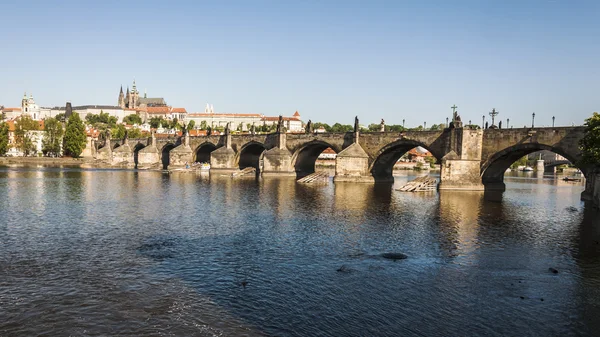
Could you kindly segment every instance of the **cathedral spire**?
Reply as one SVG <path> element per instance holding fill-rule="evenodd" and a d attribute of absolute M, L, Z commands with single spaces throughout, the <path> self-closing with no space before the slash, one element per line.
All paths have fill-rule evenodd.
<path fill-rule="evenodd" d="M 121 84 L 120 93 L 121 94 L 123 94 L 123 89 Z"/>

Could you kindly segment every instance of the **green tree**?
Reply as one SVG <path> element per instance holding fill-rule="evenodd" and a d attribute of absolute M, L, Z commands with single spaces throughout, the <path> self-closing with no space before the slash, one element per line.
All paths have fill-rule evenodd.
<path fill-rule="evenodd" d="M 142 120 L 140 116 L 136 114 L 131 114 L 123 118 L 123 122 L 130 125 L 139 125 L 143 124 Z"/>
<path fill-rule="evenodd" d="M 25 156 L 29 155 L 35 151 L 35 146 L 29 134 L 29 131 L 34 131 L 39 130 L 39 122 L 35 121 L 28 116 L 24 115 L 19 118 L 15 123 L 15 142 L 17 147 L 23 152 Z"/>
<path fill-rule="evenodd" d="M 168 126 L 167 121 L 164 120 L 163 117 L 152 117 L 149 122 L 149 123 L 151 127 L 152 128 L 158 129 L 161 125 L 166 127 Z"/>
<path fill-rule="evenodd" d="M 94 114 L 88 113 L 85 118 L 87 123 L 88 124 L 101 129 L 111 128 L 115 126 L 118 120 L 116 116 L 111 116 L 107 113 L 105 113 L 101 110 L 100 114 Z"/>
<path fill-rule="evenodd" d="M 195 125 L 195 122 L 196 121 L 192 120 L 188 122 L 187 126 L 187 130 L 190 130 L 194 129 Z"/>
<path fill-rule="evenodd" d="M 60 122 L 64 123 L 65 121 L 65 115 L 64 113 L 61 113 L 57 114 L 54 118 Z"/>
<path fill-rule="evenodd" d="M 336 124 L 332 125 L 329 132 L 350 132 L 354 130 L 354 127 L 351 125 L 343 125 L 339 123 L 334 123 Z"/>
<path fill-rule="evenodd" d="M 328 124 L 324 123 L 317 122 L 313 124 L 313 130 L 316 130 L 322 127 L 324 128 L 326 132 L 332 132 L 331 129 L 331 128 Z"/>
<path fill-rule="evenodd" d="M 431 131 L 443 130 L 445 128 L 445 124 L 433 124 L 430 128 Z"/>
<path fill-rule="evenodd" d="M 1 123 L 0 124 L 0 156 L 5 156 L 8 150 L 9 134 L 9 128 L 7 123 L 3 122 Z"/>
<path fill-rule="evenodd" d="M 169 128 L 177 130 L 180 130 L 182 126 L 179 123 L 178 119 L 176 117 L 174 118 L 173 118 L 169 126 Z"/>
<path fill-rule="evenodd" d="M 128 137 L 133 139 L 142 138 L 142 133 L 140 130 L 140 129 L 134 127 L 128 130 Z"/>
<path fill-rule="evenodd" d="M 64 133 L 63 127 L 61 122 L 55 118 L 46 118 L 44 125 L 44 137 L 42 141 L 42 151 L 44 155 L 51 156 L 60 156 L 61 152 L 61 148 L 62 140 Z"/>
<path fill-rule="evenodd" d="M 527 157 L 529 156 L 523 156 L 512 164 L 511 164 L 510 168 L 512 169 L 516 169 L 520 166 L 526 166 L 527 164 L 528 159 Z"/>
<path fill-rule="evenodd" d="M 120 139 L 124 138 L 126 129 L 124 125 L 123 124 L 119 124 L 111 128 L 111 137 L 115 139 Z M 129 132 L 128 135 L 129 137 Z"/>
<path fill-rule="evenodd" d="M 208 128 L 207 122 L 203 120 L 202 122 L 201 120 L 200 126 L 200 130 L 207 130 Z"/>
<path fill-rule="evenodd" d="M 85 126 L 82 120 L 80 119 L 79 114 L 75 113 L 68 118 L 64 139 L 64 148 L 65 154 L 69 155 L 73 157 L 77 157 L 81 154 L 85 147 L 86 143 L 86 137 Z"/>
<path fill-rule="evenodd" d="M 594 112 L 592 116 L 584 121 L 586 127 L 584 137 L 580 141 L 579 145 L 582 152 L 582 158 L 581 162 L 584 164 L 591 164 L 596 166 L 600 166 L 600 113 Z"/>

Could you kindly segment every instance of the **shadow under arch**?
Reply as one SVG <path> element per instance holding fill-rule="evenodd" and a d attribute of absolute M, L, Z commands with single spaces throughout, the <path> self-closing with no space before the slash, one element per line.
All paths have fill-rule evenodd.
<path fill-rule="evenodd" d="M 237 165 L 239 169 L 243 169 L 247 167 L 255 167 L 257 174 L 260 172 L 261 164 L 260 166 L 263 153 L 266 149 L 265 145 L 259 142 L 251 141 L 251 142 L 244 144 L 240 150 L 237 160 Z"/>
<path fill-rule="evenodd" d="M 145 147 L 147 146 L 141 143 L 138 143 L 134 146 L 133 151 L 133 156 L 135 168 L 139 167 L 138 166 L 138 159 L 139 151 Z"/>
<path fill-rule="evenodd" d="M 194 152 L 194 162 L 205 163 L 210 163 L 211 156 L 211 152 L 217 149 L 216 145 L 210 142 L 204 142 L 198 146 Z"/>
<path fill-rule="evenodd" d="M 393 173 L 393 169 L 395 164 L 405 153 L 414 148 L 419 147 L 425 148 L 427 150 L 433 155 L 438 164 L 441 160 L 441 156 L 433 151 L 425 144 L 416 140 L 404 139 L 400 139 L 388 144 L 379 150 L 369 170 L 373 176 L 376 182 L 394 182 Z"/>
<path fill-rule="evenodd" d="M 170 151 L 177 146 L 173 143 L 169 142 L 170 143 L 165 144 L 162 149 L 161 152 L 161 160 L 162 166 L 164 170 L 168 169 L 168 168 L 170 161 Z"/>
<path fill-rule="evenodd" d="M 486 190 L 505 191 L 504 176 L 507 169 L 516 161 L 524 156 L 537 151 L 546 150 L 558 154 L 562 156 L 572 163 L 577 163 L 577 157 L 569 152 L 557 147 L 536 143 L 524 143 L 509 147 L 497 152 L 485 161 L 481 167 L 481 178 Z M 587 171 L 585 167 L 579 167 L 585 177 Z"/>
<path fill-rule="evenodd" d="M 315 172 L 315 165 L 316 161 L 321 153 L 327 148 L 331 148 L 335 150 L 331 145 L 326 142 L 317 140 L 313 140 L 305 144 L 298 150 L 293 154 L 292 159 L 292 165 L 294 166 L 296 173 L 296 178 L 298 179 L 313 173 Z"/>

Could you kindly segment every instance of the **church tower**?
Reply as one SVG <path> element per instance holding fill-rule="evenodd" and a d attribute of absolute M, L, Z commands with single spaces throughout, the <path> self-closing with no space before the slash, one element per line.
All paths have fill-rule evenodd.
<path fill-rule="evenodd" d="M 127 87 L 126 98 L 125 97 L 126 105 L 129 108 L 133 108 L 132 103 L 132 96 L 130 92 L 129 87 Z"/>
<path fill-rule="evenodd" d="M 121 85 L 118 101 L 118 106 L 122 108 L 122 109 L 125 108 L 125 100 L 123 90 Z"/>

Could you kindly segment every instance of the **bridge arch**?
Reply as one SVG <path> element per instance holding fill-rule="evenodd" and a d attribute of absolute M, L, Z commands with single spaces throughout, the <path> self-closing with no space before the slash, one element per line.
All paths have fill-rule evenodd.
<path fill-rule="evenodd" d="M 236 162 L 237 166 L 241 169 L 248 167 L 255 167 L 258 173 L 262 167 L 261 162 L 266 146 L 262 143 L 254 141 L 250 141 L 242 146 L 239 151 Z"/>
<path fill-rule="evenodd" d="M 165 171 L 168 167 L 170 162 L 170 151 L 177 146 L 173 143 L 172 142 L 168 142 L 162 147 L 161 154 L 161 161 L 162 167 Z"/>
<path fill-rule="evenodd" d="M 378 151 L 369 169 L 375 180 L 376 181 L 393 181 L 393 168 L 396 163 L 405 153 L 414 148 L 419 147 L 425 148 L 427 150 L 432 154 L 438 163 L 440 162 L 442 156 L 438 153 L 434 152 L 428 145 L 416 140 L 404 139 L 400 139 L 386 145 Z"/>
<path fill-rule="evenodd" d="M 301 178 L 305 176 L 315 172 L 315 167 L 316 161 L 321 153 L 327 148 L 331 148 L 335 150 L 334 146 L 326 142 L 318 140 L 313 140 L 305 144 L 293 153 L 292 157 L 292 164 L 294 167 L 296 172 L 297 178 Z"/>
<path fill-rule="evenodd" d="M 135 168 L 139 167 L 138 166 L 138 159 L 139 151 L 145 147 L 147 146 L 143 144 L 138 142 L 133 148 L 133 156 Z"/>
<path fill-rule="evenodd" d="M 211 153 L 213 151 L 218 148 L 217 147 L 217 146 L 211 142 L 206 141 L 198 146 L 195 150 L 194 153 L 194 162 L 201 162 L 210 163 Z"/>
<path fill-rule="evenodd" d="M 504 180 L 504 174 L 509 167 L 517 160 L 531 153 L 543 150 L 551 151 L 562 156 L 572 163 L 576 163 L 579 157 L 579 153 L 572 153 L 560 147 L 537 143 L 523 143 L 505 148 L 495 153 L 482 163 L 481 168 L 481 172 L 482 182 L 489 191 L 494 189 L 501 190 L 505 189 Z M 586 175 L 586 167 L 579 167 L 584 175 Z"/>

